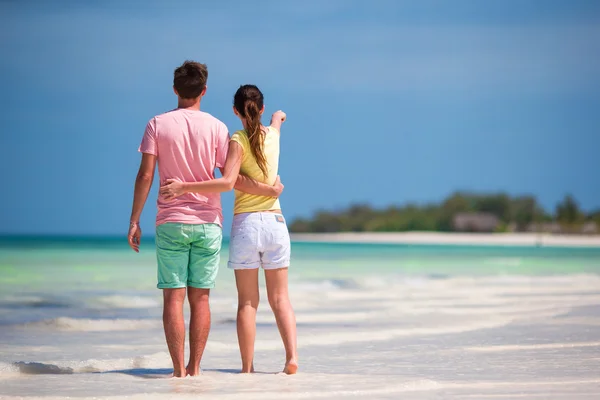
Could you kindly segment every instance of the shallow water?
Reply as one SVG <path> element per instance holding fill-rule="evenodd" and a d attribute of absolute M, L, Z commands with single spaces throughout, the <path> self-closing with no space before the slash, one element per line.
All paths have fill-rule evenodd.
<path fill-rule="evenodd" d="M 235 325 L 236 296 L 232 273 L 225 268 L 227 249 L 225 245 L 218 285 L 211 295 L 213 326 L 202 364 L 202 377 L 169 380 L 170 362 L 162 332 L 160 291 L 155 288 L 155 263 L 152 243 L 143 243 L 141 255 L 131 252 L 122 242 L 110 240 L 41 240 L 2 240 L 0 244 L 0 397 L 5 398 L 190 398 L 243 399 L 317 398 L 422 399 L 437 398 L 598 398 L 600 386 L 600 249 L 506 248 L 498 247 L 294 244 L 289 286 L 298 321 L 300 373 L 292 377 L 276 373 L 283 368 L 284 352 L 263 290 L 259 311 L 255 366 L 260 373 L 240 376 Z"/>

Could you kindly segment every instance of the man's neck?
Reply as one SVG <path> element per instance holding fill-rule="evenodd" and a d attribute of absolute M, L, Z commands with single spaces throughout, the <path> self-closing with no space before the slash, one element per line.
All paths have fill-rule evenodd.
<path fill-rule="evenodd" d="M 179 98 L 178 101 L 178 108 L 181 109 L 196 110 L 200 110 L 201 97 L 200 99 L 200 97 L 196 99 L 183 99 Z"/>

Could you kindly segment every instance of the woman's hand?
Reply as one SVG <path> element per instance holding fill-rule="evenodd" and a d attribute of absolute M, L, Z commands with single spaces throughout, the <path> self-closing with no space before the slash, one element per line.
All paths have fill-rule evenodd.
<path fill-rule="evenodd" d="M 286 113 L 281 110 L 277 110 L 272 116 L 271 123 L 276 122 L 280 124 L 282 124 L 286 119 Z"/>
<path fill-rule="evenodd" d="M 167 179 L 164 184 L 160 189 L 160 194 L 167 200 L 172 200 L 186 193 L 186 187 L 185 183 L 180 181 L 176 179 Z"/>
<path fill-rule="evenodd" d="M 278 175 L 274 184 L 273 187 L 275 191 L 275 198 L 279 198 L 284 189 L 284 185 L 281 183 L 280 176 Z"/>

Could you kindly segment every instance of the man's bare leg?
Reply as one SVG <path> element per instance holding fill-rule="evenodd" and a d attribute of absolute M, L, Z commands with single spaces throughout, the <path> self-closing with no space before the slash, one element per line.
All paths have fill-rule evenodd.
<path fill-rule="evenodd" d="M 203 353 L 208 339 L 211 323 L 211 316 L 209 302 L 210 289 L 201 289 L 188 287 L 188 298 L 190 305 L 191 312 L 190 325 L 190 356 L 187 368 L 187 375 L 195 376 L 200 374 L 200 365 Z"/>
<path fill-rule="evenodd" d="M 297 342 L 296 335 L 296 322 L 294 313 L 289 299 L 288 290 L 288 268 L 281 268 L 272 270 L 265 270 L 265 274 L 268 298 L 271 307 L 275 316 L 278 328 L 284 344 L 286 355 L 286 363 L 283 371 L 287 374 L 296 374 L 298 367 Z"/>
<path fill-rule="evenodd" d="M 186 377 L 186 371 L 184 361 L 185 327 L 183 311 L 183 305 L 186 294 L 186 288 L 179 288 L 175 289 L 163 289 L 163 323 L 166 339 L 174 370 L 173 377 Z"/>
<path fill-rule="evenodd" d="M 254 350 L 254 345 L 256 333 L 256 314 L 259 301 L 258 274 L 258 269 L 250 269 L 246 270 L 235 270 L 236 285 L 238 292 L 237 331 L 241 357 L 242 359 L 242 373 L 247 373 L 254 372 L 253 364 Z"/>

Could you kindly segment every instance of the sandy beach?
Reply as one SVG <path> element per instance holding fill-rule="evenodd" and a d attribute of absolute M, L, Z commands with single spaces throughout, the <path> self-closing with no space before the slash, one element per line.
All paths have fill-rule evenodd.
<path fill-rule="evenodd" d="M 322 233 L 292 234 L 292 240 L 296 242 L 319 243 L 368 243 L 391 244 L 416 244 L 441 245 L 502 246 L 517 246 L 566 247 L 600 247 L 600 235 L 589 236 L 581 235 L 561 235 L 526 233 L 454 233 L 432 232 L 344 232 L 342 233 Z"/>

